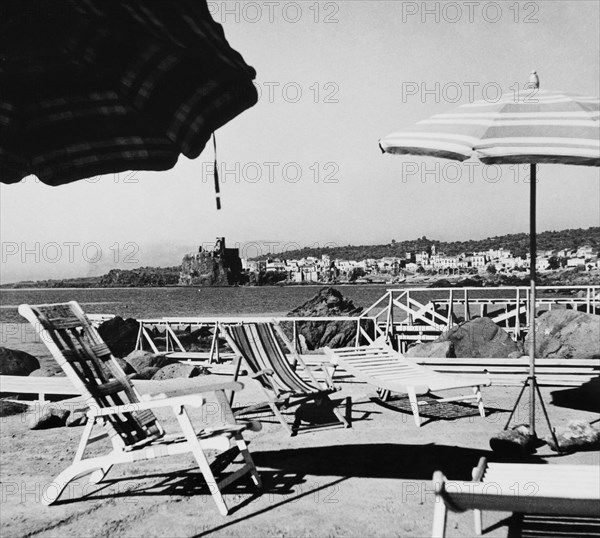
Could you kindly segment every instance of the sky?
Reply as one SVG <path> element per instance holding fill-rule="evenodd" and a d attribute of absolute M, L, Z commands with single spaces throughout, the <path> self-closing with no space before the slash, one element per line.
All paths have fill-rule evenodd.
<path fill-rule="evenodd" d="M 216 237 L 225 236 L 228 246 L 240 246 L 242 258 L 307 246 L 379 244 L 423 237 L 445 241 L 477 239 L 529 230 L 529 187 L 526 167 L 506 166 L 489 169 L 475 162 L 459 165 L 442 160 L 382 154 L 377 141 L 391 132 L 476 99 L 495 99 L 498 92 L 509 92 L 528 83 L 530 70 L 537 70 L 541 88 L 590 95 L 600 94 L 600 3 L 593 1 L 412 2 L 361 0 L 283 2 L 279 1 L 207 2 L 215 20 L 222 24 L 229 42 L 256 70 L 260 101 L 217 132 L 223 210 L 216 211 L 211 171 L 213 157 L 212 144 L 193 162 L 183 157 L 171 171 L 123 173 L 51 188 L 30 177 L 18 184 L 0 186 L 1 282 L 100 275 L 112 268 L 178 265 L 184 253 L 213 245 Z M 537 231 L 600 226 L 600 169 L 559 165 L 538 166 Z"/>

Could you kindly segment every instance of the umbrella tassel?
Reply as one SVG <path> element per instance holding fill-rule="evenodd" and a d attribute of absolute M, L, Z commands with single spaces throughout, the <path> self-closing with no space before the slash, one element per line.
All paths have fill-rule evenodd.
<path fill-rule="evenodd" d="M 221 210 L 220 188 L 218 170 L 217 155 L 216 134 L 213 132 L 214 159 L 214 160 L 214 181 L 216 201 L 216 206 L 217 210 Z"/>

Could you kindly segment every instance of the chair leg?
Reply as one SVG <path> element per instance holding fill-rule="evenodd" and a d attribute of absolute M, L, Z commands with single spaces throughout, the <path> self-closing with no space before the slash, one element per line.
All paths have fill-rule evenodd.
<path fill-rule="evenodd" d="M 335 407 L 333 409 L 333 413 L 344 426 L 346 428 L 351 428 L 351 403 L 352 401 L 350 396 L 345 399 L 345 415 Z"/>
<path fill-rule="evenodd" d="M 475 531 L 476 535 L 480 536 L 482 533 L 482 511 L 479 509 L 475 509 L 474 512 L 474 523 Z"/>
<path fill-rule="evenodd" d="M 42 497 L 42 503 L 46 505 L 50 505 L 56 502 L 67 486 L 72 480 L 80 476 L 91 473 L 95 474 L 99 472 L 103 473 L 102 478 L 105 474 L 104 469 L 108 472 L 112 466 L 110 462 L 110 456 L 103 456 L 105 457 L 92 458 L 75 462 L 57 476 L 48 487 Z"/>
<path fill-rule="evenodd" d="M 93 484 L 97 484 L 103 481 L 106 476 L 112 467 L 112 465 L 108 465 L 95 471 L 91 474 L 89 479 L 89 483 Z"/>
<path fill-rule="evenodd" d="M 251 477 L 257 488 L 262 488 L 262 482 L 250 453 L 247 448 L 247 444 L 242 435 L 240 434 L 239 436 L 235 436 L 235 439 L 237 447 L 251 473 Z"/>
<path fill-rule="evenodd" d="M 477 398 L 477 403 L 479 410 L 480 416 L 485 419 L 485 410 L 480 386 L 476 386 L 478 387 L 473 387 L 473 392 L 476 394 Z"/>
<path fill-rule="evenodd" d="M 269 406 L 283 427 L 287 430 L 290 435 L 294 435 L 294 428 L 291 428 L 280 411 L 276 404 L 272 402 L 269 402 Z"/>
<path fill-rule="evenodd" d="M 187 413 L 182 406 L 176 414 L 178 421 L 185 436 L 191 448 L 191 451 L 202 473 L 220 513 L 224 516 L 228 515 L 228 509 L 222 496 L 211 468 L 198 439 L 196 433 Z"/>
<path fill-rule="evenodd" d="M 445 536 L 447 513 L 447 508 L 442 498 L 436 495 L 435 503 L 433 521 L 432 538 L 442 538 Z"/>
<path fill-rule="evenodd" d="M 421 426 L 421 422 L 419 412 L 419 407 L 417 398 L 413 387 L 408 387 L 408 393 L 409 399 L 413 414 L 416 426 L 419 427 Z"/>

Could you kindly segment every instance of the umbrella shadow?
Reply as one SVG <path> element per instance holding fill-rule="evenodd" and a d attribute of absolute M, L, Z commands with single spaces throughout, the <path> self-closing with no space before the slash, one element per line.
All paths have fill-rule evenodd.
<path fill-rule="evenodd" d="M 572 409 L 600 413 L 600 376 L 594 378 L 578 387 L 551 392 L 552 400 L 552 405 Z"/>
<path fill-rule="evenodd" d="M 358 444 L 336 445 L 253 452 L 253 459 L 258 466 L 277 470 L 287 474 L 304 476 L 309 475 L 336 476 L 348 478 L 356 477 L 398 479 L 415 479 L 430 480 L 435 470 L 441 470 L 450 480 L 470 480 L 472 470 L 482 456 L 491 461 L 499 461 L 499 457 L 490 450 L 483 450 L 431 443 L 422 445 L 384 443 Z M 527 457 L 526 461 L 543 463 L 540 457 Z"/>

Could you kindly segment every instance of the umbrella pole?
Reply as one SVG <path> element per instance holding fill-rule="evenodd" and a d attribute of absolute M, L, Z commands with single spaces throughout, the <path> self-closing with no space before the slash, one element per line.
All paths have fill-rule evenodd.
<path fill-rule="evenodd" d="M 537 252 L 536 229 L 536 163 L 530 164 L 530 302 L 529 325 L 529 339 L 530 343 L 529 350 L 529 380 L 530 384 L 529 421 L 530 434 L 536 438 L 535 421 L 535 399 L 536 395 L 535 356 L 536 345 L 535 332 L 536 298 L 536 258 Z"/>
<path fill-rule="evenodd" d="M 536 348 L 535 327 L 536 305 L 536 259 L 537 251 L 536 228 L 536 164 L 530 164 L 530 292 L 529 315 L 529 374 L 523 386 L 505 426 L 505 430 L 508 428 L 527 386 L 529 386 L 529 432 L 533 441 L 537 440 L 535 417 L 536 394 L 537 394 L 542 410 L 555 445 L 560 453 L 561 449 L 544 403 L 535 372 L 535 356 Z"/>
<path fill-rule="evenodd" d="M 530 433 L 533 439 L 537 439 L 535 419 L 536 392 L 552 438 L 557 449 L 560 453 L 561 449 L 559 444 L 544 403 L 535 372 L 536 335 L 535 330 L 536 304 L 536 267 L 537 249 L 536 226 L 536 199 L 537 165 L 533 162 L 530 166 L 530 309 L 529 332 L 529 356 L 530 360 L 529 375 L 525 383 L 524 388 L 529 384 L 530 388 L 529 415 L 529 425 Z"/>

